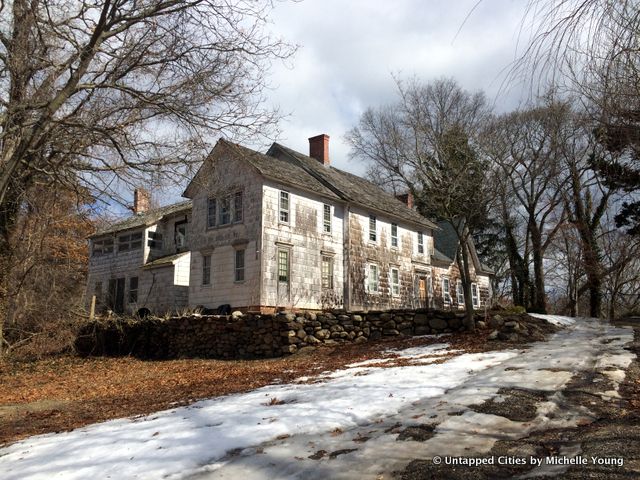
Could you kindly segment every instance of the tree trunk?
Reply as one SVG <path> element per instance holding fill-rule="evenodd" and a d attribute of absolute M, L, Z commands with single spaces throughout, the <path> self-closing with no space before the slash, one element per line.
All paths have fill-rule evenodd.
<path fill-rule="evenodd" d="M 466 330 L 471 331 L 475 331 L 475 326 L 474 311 L 471 290 L 471 279 L 469 262 L 470 262 L 468 249 L 466 243 L 461 241 L 460 245 L 458 258 L 462 258 L 462 262 L 458 262 L 461 275 L 461 280 L 463 288 L 465 307 L 465 316 L 463 324 L 464 324 Z"/>
<path fill-rule="evenodd" d="M 531 300 L 532 312 L 546 314 L 546 301 L 543 264 L 543 250 L 541 233 L 536 223 L 534 218 L 529 218 L 529 230 L 532 247 L 534 273 L 533 294 Z"/>

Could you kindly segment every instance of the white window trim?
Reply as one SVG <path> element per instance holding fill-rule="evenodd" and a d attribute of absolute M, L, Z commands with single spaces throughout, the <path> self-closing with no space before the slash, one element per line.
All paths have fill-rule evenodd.
<path fill-rule="evenodd" d="M 452 301 L 452 299 L 450 293 L 450 279 L 447 277 L 443 277 L 441 280 L 442 293 L 443 303 L 446 307 L 447 306 L 451 305 Z M 445 281 L 449 284 L 449 288 L 445 288 Z"/>
<path fill-rule="evenodd" d="M 320 277 L 321 281 L 321 289 L 326 291 L 327 290 L 333 290 L 335 285 L 334 282 L 334 257 L 332 256 L 322 254 L 321 257 Z M 323 268 L 324 262 L 328 262 L 329 267 L 328 276 L 328 286 L 323 286 L 323 274 L 324 276 Z"/>
<path fill-rule="evenodd" d="M 464 292 L 463 285 L 461 280 L 457 280 L 456 285 L 456 303 L 459 305 L 464 305 L 465 303 L 464 296 Z"/>
<path fill-rule="evenodd" d="M 379 235 L 378 234 L 378 224 L 376 215 L 370 214 L 369 213 L 368 222 L 368 242 L 371 243 L 377 244 L 378 242 Z M 371 227 L 371 225 L 373 220 L 373 231 Z M 374 239 L 371 238 L 372 234 L 373 232 L 374 238 Z"/>
<path fill-rule="evenodd" d="M 481 305 L 481 301 L 479 288 L 478 284 L 474 282 L 474 283 L 471 284 L 472 296 L 472 303 L 474 308 L 479 308 Z"/>
<path fill-rule="evenodd" d="M 366 269 L 365 282 L 365 289 L 368 294 L 375 295 L 380 295 L 380 269 L 378 264 L 372 263 L 367 263 Z M 377 279 L 376 284 L 376 290 L 372 291 L 370 287 L 371 267 L 375 267 Z"/>
<path fill-rule="evenodd" d="M 283 190 L 279 190 L 278 193 L 278 224 L 291 225 L 291 196 L 290 192 Z M 287 205 L 286 209 L 282 208 L 282 193 L 286 194 L 287 201 Z M 287 220 L 282 220 L 282 212 L 286 212 L 287 216 Z"/>
<path fill-rule="evenodd" d="M 391 267 L 389 271 L 390 280 L 389 282 L 391 289 L 391 293 L 392 297 L 399 297 L 400 295 L 400 272 L 399 268 L 395 267 Z M 393 272 L 397 272 L 397 283 L 394 283 Z M 397 293 L 395 292 L 394 291 L 394 287 L 397 287 Z"/>
<path fill-rule="evenodd" d="M 391 248 L 395 249 L 399 249 L 400 247 L 400 242 L 398 232 L 399 228 L 397 224 L 392 222 L 390 230 L 391 238 Z M 396 231 L 395 237 L 393 233 L 393 228 L 395 225 Z M 393 244 L 395 238 L 396 245 L 393 245 Z"/>
<path fill-rule="evenodd" d="M 326 235 L 332 235 L 333 231 L 333 207 L 328 204 L 323 204 L 322 215 L 322 233 Z M 328 224 L 325 215 L 328 206 L 329 215 Z M 329 227 L 328 232 L 326 229 L 327 225 Z"/>

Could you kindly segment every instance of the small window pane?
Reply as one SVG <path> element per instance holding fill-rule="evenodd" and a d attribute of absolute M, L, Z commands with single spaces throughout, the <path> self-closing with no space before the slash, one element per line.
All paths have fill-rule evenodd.
<path fill-rule="evenodd" d="M 205 285 L 210 285 L 211 281 L 211 255 L 205 255 L 204 257 L 203 255 L 202 274 L 202 284 Z"/>
<path fill-rule="evenodd" d="M 244 281 L 245 277 L 245 249 L 241 250 L 237 250 L 235 253 L 235 281 L 238 282 Z"/>
<path fill-rule="evenodd" d="M 230 197 L 225 197 L 220 200 L 219 211 L 219 225 L 226 225 L 231 223 L 231 201 Z"/>
<path fill-rule="evenodd" d="M 331 212 L 331 206 L 325 204 L 323 207 L 323 229 L 324 233 L 331 233 L 332 229 Z"/>
<path fill-rule="evenodd" d="M 288 260 L 289 256 L 289 252 L 285 250 L 280 250 L 278 253 L 278 282 L 289 282 L 289 262 Z"/>
<path fill-rule="evenodd" d="M 392 293 L 395 297 L 396 296 L 400 294 L 399 273 L 399 270 L 395 268 L 391 268 L 391 275 Z"/>
<path fill-rule="evenodd" d="M 243 218 L 243 192 L 237 192 L 234 197 L 234 222 L 242 222 Z"/>
<path fill-rule="evenodd" d="M 397 224 L 392 224 L 391 227 L 391 243 L 392 247 L 398 247 L 398 228 Z"/>
<path fill-rule="evenodd" d="M 369 240 L 374 242 L 377 241 L 377 220 L 375 216 L 370 214 L 369 219 Z"/>
<path fill-rule="evenodd" d="M 424 239 L 423 234 L 422 232 L 418 232 L 418 253 L 424 254 Z"/>
<path fill-rule="evenodd" d="M 217 204 L 217 200 L 214 198 L 208 198 L 207 223 L 207 227 L 216 227 Z"/>
<path fill-rule="evenodd" d="M 333 257 L 322 256 L 321 275 L 321 281 L 323 289 L 333 289 Z"/>
<path fill-rule="evenodd" d="M 457 281 L 457 303 L 460 304 L 464 304 L 464 293 L 463 286 L 461 281 Z"/>
<path fill-rule="evenodd" d="M 378 268 L 377 265 L 369 265 L 369 276 L 368 280 L 369 288 L 369 292 L 373 293 L 377 293 L 379 288 Z"/>
<path fill-rule="evenodd" d="M 129 280 L 129 289 L 128 302 L 130 303 L 134 303 L 138 301 L 138 277 L 131 277 Z"/>
<path fill-rule="evenodd" d="M 289 192 L 280 191 L 279 208 L 279 221 L 283 223 L 289 223 Z"/>

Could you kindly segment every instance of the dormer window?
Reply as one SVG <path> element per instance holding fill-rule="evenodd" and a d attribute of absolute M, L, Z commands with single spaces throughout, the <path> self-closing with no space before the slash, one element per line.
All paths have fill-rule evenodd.
<path fill-rule="evenodd" d="M 93 256 L 100 256 L 113 253 L 114 241 L 112 237 L 102 239 L 98 240 L 93 240 L 92 245 L 92 252 Z"/>
<path fill-rule="evenodd" d="M 136 233 L 126 234 L 118 236 L 118 252 L 125 252 L 129 251 L 136 250 L 142 247 L 142 232 L 138 232 Z"/>

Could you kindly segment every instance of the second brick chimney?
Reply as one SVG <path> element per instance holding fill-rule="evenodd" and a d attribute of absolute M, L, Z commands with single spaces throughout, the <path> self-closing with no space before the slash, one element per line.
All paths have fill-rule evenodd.
<path fill-rule="evenodd" d="M 134 203 L 133 210 L 135 214 L 141 214 L 149 210 L 150 206 L 150 195 L 148 191 L 141 187 L 137 187 L 134 192 Z"/>
<path fill-rule="evenodd" d="M 414 205 L 414 200 L 413 196 L 411 192 L 408 192 L 404 194 L 397 195 L 396 198 L 407 205 L 408 208 L 413 209 Z"/>
<path fill-rule="evenodd" d="M 316 136 L 309 138 L 309 156 L 317 160 L 326 166 L 330 166 L 329 151 L 329 136 L 325 134 L 321 134 Z"/>

